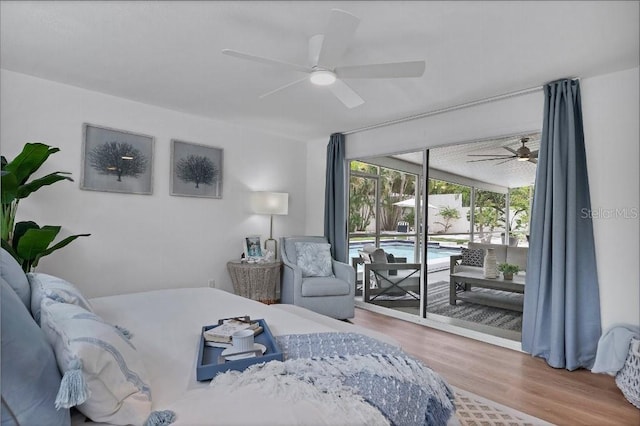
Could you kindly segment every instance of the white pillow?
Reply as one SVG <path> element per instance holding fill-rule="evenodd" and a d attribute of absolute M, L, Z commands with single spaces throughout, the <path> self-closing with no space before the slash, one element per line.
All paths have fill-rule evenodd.
<path fill-rule="evenodd" d="M 40 273 L 28 273 L 27 276 L 31 289 L 31 313 L 37 323 L 40 324 L 40 317 L 41 305 L 43 298 L 49 298 L 61 302 L 77 305 L 91 312 L 94 311 L 88 301 L 74 285 L 60 278 L 46 274 Z"/>
<path fill-rule="evenodd" d="M 105 322 L 101 318 L 77 305 L 61 303 L 45 298 L 41 305 L 41 326 L 48 341 L 53 347 L 59 369 L 64 374 L 73 369 L 80 362 L 82 368 L 81 372 L 88 391 L 88 398 L 75 407 L 94 422 L 102 422 L 118 425 L 143 425 L 151 413 L 151 390 L 143 362 L 132 343 L 113 326 Z"/>
<path fill-rule="evenodd" d="M 296 263 L 301 268 L 303 277 L 324 277 L 333 276 L 332 259 L 330 251 L 330 244 L 326 243 L 306 242 L 295 242 L 297 257 Z"/>

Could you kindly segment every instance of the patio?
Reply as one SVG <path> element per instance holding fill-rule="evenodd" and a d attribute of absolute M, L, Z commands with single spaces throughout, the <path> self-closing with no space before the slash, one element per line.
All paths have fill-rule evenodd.
<path fill-rule="evenodd" d="M 426 308 L 426 317 L 421 315 L 420 301 L 410 297 L 385 297 L 365 303 L 362 297 L 361 285 L 363 277 L 363 266 L 359 257 L 352 257 L 352 264 L 356 270 L 357 283 L 361 287 L 356 292 L 356 306 L 396 316 L 393 312 L 399 313 L 402 319 L 420 323 L 422 318 L 495 336 L 513 341 L 519 342 L 521 337 L 522 313 L 509 309 L 503 309 L 465 301 L 459 301 L 456 306 L 449 303 L 450 260 L 448 256 L 430 259 L 427 263 L 426 283 L 427 287 Z M 485 289 L 477 289 L 473 291 L 489 293 L 489 297 L 503 298 L 513 304 L 522 304 L 522 295 L 504 291 Z"/>

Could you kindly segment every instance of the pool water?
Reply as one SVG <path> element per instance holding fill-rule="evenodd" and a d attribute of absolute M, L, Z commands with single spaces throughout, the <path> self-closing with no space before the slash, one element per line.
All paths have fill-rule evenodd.
<path fill-rule="evenodd" d="M 414 258 L 414 247 L 413 243 L 409 244 L 394 242 L 381 242 L 380 246 L 386 253 L 390 253 L 394 255 L 394 257 L 407 257 L 408 262 L 412 262 Z M 428 260 L 433 260 L 448 257 L 452 255 L 460 254 L 460 249 L 449 248 L 427 247 L 427 256 Z M 351 243 L 349 249 L 349 258 L 359 257 L 358 251 L 363 249 L 363 243 Z"/>

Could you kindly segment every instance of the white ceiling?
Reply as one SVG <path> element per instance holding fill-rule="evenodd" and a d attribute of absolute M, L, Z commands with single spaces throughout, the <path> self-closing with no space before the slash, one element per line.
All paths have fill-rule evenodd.
<path fill-rule="evenodd" d="M 508 155 L 512 153 L 502 147 L 508 147 L 515 151 L 522 146 L 520 139 L 524 137 L 530 138 L 526 145 L 532 153 L 538 151 L 540 146 L 540 132 L 508 136 L 429 149 L 429 168 L 435 169 L 466 178 L 508 188 L 515 188 L 534 184 L 536 171 L 536 164 L 528 161 L 518 161 L 514 158 L 473 162 L 469 161 L 481 159 L 486 157 L 471 157 L 470 155 Z M 422 151 L 393 155 L 392 157 L 416 164 L 422 165 Z"/>
<path fill-rule="evenodd" d="M 179 111 L 230 122 L 295 139 L 309 140 L 398 118 L 544 84 L 562 77 L 587 77 L 639 66 L 639 1 L 496 2 L 342 1 L 179 2 L 175 1 L 101 2 L 17 2 L 2 1 L 0 12 L 0 63 L 2 68 Z M 324 89 L 305 82 L 261 100 L 259 95 L 302 77 L 298 74 L 220 54 L 224 47 L 300 64 L 306 64 L 308 37 L 322 32 L 333 6 L 351 12 L 362 20 L 342 63 L 348 65 L 426 59 L 426 73 L 420 78 L 346 81 L 366 100 L 364 105 L 349 110 Z"/>

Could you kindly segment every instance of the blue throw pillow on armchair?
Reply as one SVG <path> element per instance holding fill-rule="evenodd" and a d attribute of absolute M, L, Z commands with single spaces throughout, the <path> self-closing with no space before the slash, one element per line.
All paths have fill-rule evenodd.
<path fill-rule="evenodd" d="M 330 244 L 326 243 L 304 242 L 296 242 L 295 244 L 297 255 L 296 264 L 301 268 L 303 277 L 329 277 L 334 276 L 333 273 L 332 260 L 330 250 Z"/>

